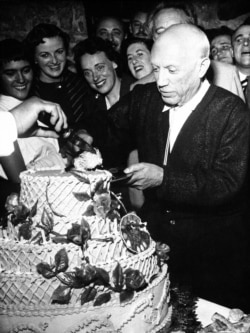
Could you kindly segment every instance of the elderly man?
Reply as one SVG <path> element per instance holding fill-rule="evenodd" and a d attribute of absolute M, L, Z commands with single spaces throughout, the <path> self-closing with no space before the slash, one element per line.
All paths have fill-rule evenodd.
<path fill-rule="evenodd" d="M 171 248 L 170 271 L 172 280 L 191 285 L 197 295 L 228 306 L 244 307 L 244 269 L 245 249 L 243 213 L 243 207 L 245 195 L 244 184 L 246 178 L 249 144 L 249 114 L 243 101 L 229 92 L 218 87 L 211 85 L 204 78 L 210 63 L 209 56 L 209 42 L 205 34 L 197 27 L 187 24 L 172 25 L 155 41 L 152 51 L 152 61 L 156 82 L 145 85 L 139 85 L 109 113 L 112 118 L 112 111 L 120 140 L 130 138 L 138 150 L 140 163 L 131 166 L 123 171 L 130 177 L 129 184 L 145 191 L 145 203 L 141 211 L 142 216 L 147 222 L 154 239 L 168 243 Z"/>

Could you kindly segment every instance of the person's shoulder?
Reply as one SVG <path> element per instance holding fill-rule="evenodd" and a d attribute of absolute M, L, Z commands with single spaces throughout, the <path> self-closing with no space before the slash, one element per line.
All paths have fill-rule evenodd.
<path fill-rule="evenodd" d="M 149 83 L 136 85 L 132 91 L 130 91 L 128 95 L 130 95 L 132 100 L 140 103 L 144 103 L 150 99 L 156 97 L 154 98 L 158 98 L 159 94 L 159 92 L 157 88 L 156 82 L 151 82 Z"/>
<path fill-rule="evenodd" d="M 5 112 L 10 110 L 15 107 L 19 105 L 22 101 L 14 97 L 1 94 L 0 95 L 0 111 L 5 111 Z"/>
<path fill-rule="evenodd" d="M 133 78 L 130 74 L 124 73 L 121 78 L 121 82 L 123 82 L 123 83 L 132 85 L 133 84 L 136 82 L 135 78 Z"/>
<path fill-rule="evenodd" d="M 140 79 L 135 82 L 130 86 L 130 90 L 133 90 L 135 86 L 140 85 L 146 85 L 144 84 L 155 82 L 155 78 L 153 72 L 151 72 L 151 73 L 141 79 Z"/>
<path fill-rule="evenodd" d="M 63 80 L 66 84 L 70 86 L 75 87 L 75 89 L 80 89 L 86 93 L 88 90 L 88 85 L 84 77 L 77 73 L 75 73 L 67 69 L 66 69 L 63 74 Z"/>
<path fill-rule="evenodd" d="M 211 89 L 213 89 L 216 94 L 221 96 L 222 97 L 229 97 L 236 100 L 240 100 L 244 105 L 244 103 L 240 97 L 229 90 L 224 88 L 220 86 L 218 86 L 215 84 L 211 84 Z"/>
<path fill-rule="evenodd" d="M 120 95 L 121 97 L 127 94 L 130 90 L 131 85 L 135 82 L 135 79 L 130 75 L 126 73 L 124 73 L 121 78 L 121 82 Z"/>
<path fill-rule="evenodd" d="M 210 97 L 210 102 L 216 104 L 216 108 L 219 107 L 226 109 L 230 112 L 230 109 L 233 108 L 241 109 L 244 111 L 248 110 L 245 102 L 237 95 L 228 90 L 218 86 L 211 84 L 210 88 L 208 92 L 208 93 Z"/>
<path fill-rule="evenodd" d="M 83 77 L 77 73 L 73 72 L 70 70 L 69 69 L 65 69 L 63 73 L 63 78 L 66 79 L 72 79 L 79 80 L 83 80 Z"/>
<path fill-rule="evenodd" d="M 216 73 L 223 74 L 225 76 L 227 76 L 227 74 L 235 74 L 237 73 L 237 69 L 235 65 L 219 61 L 213 60 L 211 60 L 211 66 L 212 70 Z"/>

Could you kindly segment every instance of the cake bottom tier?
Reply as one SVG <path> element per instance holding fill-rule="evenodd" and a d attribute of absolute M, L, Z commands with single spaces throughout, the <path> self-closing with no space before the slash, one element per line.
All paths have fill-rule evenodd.
<path fill-rule="evenodd" d="M 83 306 L 57 305 L 56 304 L 44 306 L 20 306 L 16 305 L 2 306 L 0 302 L 0 333 L 54 333 L 58 332 L 63 333 L 90 333 L 97 332 L 104 333 L 108 332 L 135 333 L 149 333 L 157 332 L 167 325 L 171 318 L 171 307 L 169 307 L 169 282 L 166 265 L 159 275 L 146 289 L 136 294 L 132 300 L 124 304 L 120 304 L 118 299 L 114 299 L 107 303 L 100 306 L 93 306 L 92 303 L 88 303 Z"/>

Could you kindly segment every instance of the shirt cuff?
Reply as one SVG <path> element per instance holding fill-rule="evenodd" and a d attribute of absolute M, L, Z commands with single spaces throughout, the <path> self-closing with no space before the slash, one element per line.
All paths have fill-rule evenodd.
<path fill-rule="evenodd" d="M 0 112 L 0 156 L 6 156 L 11 154 L 14 150 L 14 141 L 16 141 L 17 137 L 17 129 L 15 119 L 13 115 L 11 113 L 7 112 Z"/>

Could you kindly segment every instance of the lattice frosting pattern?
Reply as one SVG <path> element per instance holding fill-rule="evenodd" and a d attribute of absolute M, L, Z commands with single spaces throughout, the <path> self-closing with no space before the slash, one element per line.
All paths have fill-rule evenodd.
<path fill-rule="evenodd" d="M 0 322 L 3 333 L 18 332 L 33 332 L 40 332 L 53 333 L 58 325 L 66 329 L 61 333 L 78 332 L 95 332 L 102 327 L 102 332 L 116 332 L 129 333 L 141 331 L 146 332 L 156 331 L 165 323 L 168 310 L 169 281 L 166 262 L 169 250 L 166 245 L 155 243 L 151 238 L 144 223 L 133 213 L 121 216 L 121 201 L 114 195 L 110 196 L 110 183 L 111 175 L 102 169 L 100 172 L 66 173 L 55 171 L 24 172 L 21 176 L 22 184 L 20 200 L 15 197 L 8 205 L 10 211 L 6 220 L 7 229 L 0 229 Z"/>

